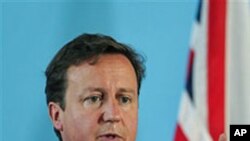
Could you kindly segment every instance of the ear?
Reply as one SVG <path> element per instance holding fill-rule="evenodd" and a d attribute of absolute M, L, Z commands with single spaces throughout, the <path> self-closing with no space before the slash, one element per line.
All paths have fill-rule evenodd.
<path fill-rule="evenodd" d="M 58 103 L 53 102 L 49 102 L 48 109 L 49 107 L 49 115 L 53 123 L 54 127 L 55 128 L 60 131 L 64 130 L 63 129 L 63 121 L 62 123 L 63 119 L 63 111 L 59 105 Z"/>

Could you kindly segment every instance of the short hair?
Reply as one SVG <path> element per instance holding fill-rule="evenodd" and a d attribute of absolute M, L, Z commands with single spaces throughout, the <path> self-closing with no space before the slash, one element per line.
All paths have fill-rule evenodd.
<path fill-rule="evenodd" d="M 47 104 L 48 105 L 50 101 L 59 103 L 60 107 L 64 110 L 66 105 L 64 99 L 67 86 L 67 71 L 70 66 L 77 65 L 93 59 L 93 61 L 89 63 L 94 65 L 98 60 L 98 56 L 106 54 L 121 54 L 125 56 L 129 60 L 133 67 L 137 78 L 138 90 L 138 95 L 139 97 L 140 88 L 142 79 L 145 77 L 145 66 L 144 64 L 145 60 L 143 56 L 139 54 L 132 48 L 127 45 L 118 42 L 112 38 L 112 37 L 100 34 L 82 34 L 71 41 L 62 47 L 55 56 L 50 63 L 47 68 L 45 73 L 46 77 L 46 85 L 45 89 Z M 55 131 L 60 141 L 62 140 L 60 132 L 54 128 Z"/>

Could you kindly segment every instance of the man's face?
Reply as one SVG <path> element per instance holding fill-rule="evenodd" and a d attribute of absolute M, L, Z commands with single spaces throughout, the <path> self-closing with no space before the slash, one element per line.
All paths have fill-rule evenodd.
<path fill-rule="evenodd" d="M 71 66 L 67 72 L 67 86 L 65 98 L 66 107 L 64 111 L 61 111 L 60 116 L 62 127 L 60 130 L 63 140 L 64 141 L 135 141 L 137 128 L 138 108 L 138 96 L 136 75 L 132 65 L 125 56 L 117 54 L 101 55 L 96 64 L 92 65 L 88 64 L 87 62 L 77 66 Z"/>

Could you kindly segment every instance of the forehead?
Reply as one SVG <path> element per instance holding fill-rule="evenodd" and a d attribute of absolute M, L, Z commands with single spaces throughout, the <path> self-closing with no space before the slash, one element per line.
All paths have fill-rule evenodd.
<path fill-rule="evenodd" d="M 106 74 L 108 76 L 112 76 L 119 77 L 119 75 L 123 75 L 121 77 L 125 75 L 128 77 L 135 79 L 136 82 L 136 76 L 135 71 L 131 63 L 124 55 L 120 54 L 106 54 L 98 57 L 98 59 L 93 64 L 90 59 L 90 61 L 86 61 L 78 65 L 76 65 L 70 66 L 68 70 L 67 71 L 67 79 L 70 80 L 78 80 L 82 78 L 78 76 L 86 76 L 85 78 L 88 76 L 95 76 L 99 74 L 102 75 Z"/>

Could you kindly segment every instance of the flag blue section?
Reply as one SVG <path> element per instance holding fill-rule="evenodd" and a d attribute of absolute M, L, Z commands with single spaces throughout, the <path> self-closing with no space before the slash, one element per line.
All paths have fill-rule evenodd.
<path fill-rule="evenodd" d="M 189 96 L 192 102 L 193 100 L 193 64 L 194 54 L 190 53 L 190 58 L 189 62 L 190 60 L 189 64 L 190 66 L 188 67 L 190 67 L 188 71 L 189 74 L 187 74 L 188 76 L 187 75 L 186 89 Z"/>
<path fill-rule="evenodd" d="M 199 0 L 198 8 L 197 11 L 198 9 L 196 17 L 196 21 L 199 23 L 201 18 L 201 14 L 202 10 L 201 12 L 203 0 Z"/>

